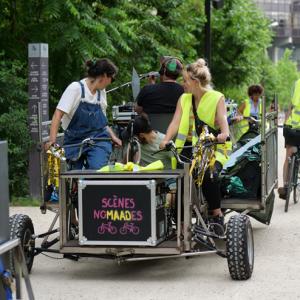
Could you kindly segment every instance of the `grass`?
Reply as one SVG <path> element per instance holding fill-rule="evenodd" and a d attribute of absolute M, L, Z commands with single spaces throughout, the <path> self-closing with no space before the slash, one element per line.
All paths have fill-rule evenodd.
<path fill-rule="evenodd" d="M 10 206 L 40 206 L 41 203 L 40 200 L 28 197 L 12 197 L 10 204 Z"/>

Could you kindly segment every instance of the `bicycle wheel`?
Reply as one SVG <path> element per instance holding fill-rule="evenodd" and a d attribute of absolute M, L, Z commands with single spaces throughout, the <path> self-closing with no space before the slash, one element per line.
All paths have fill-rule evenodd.
<path fill-rule="evenodd" d="M 294 194 L 293 192 L 294 203 L 296 204 L 299 200 L 298 201 L 300 194 L 300 185 L 299 168 L 299 159 L 295 160 L 294 172 L 293 181 L 294 184 L 293 189 Z"/>
<path fill-rule="evenodd" d="M 285 212 L 289 211 L 288 210 L 289 200 L 292 188 L 293 188 L 293 175 L 295 163 L 295 155 L 292 155 L 290 161 L 289 159 L 288 168 L 288 182 L 286 198 L 285 208 Z"/>
<path fill-rule="evenodd" d="M 133 162 L 137 164 L 139 164 L 141 156 L 141 150 L 139 142 L 137 140 L 133 140 L 127 145 L 126 156 L 126 162 Z"/>

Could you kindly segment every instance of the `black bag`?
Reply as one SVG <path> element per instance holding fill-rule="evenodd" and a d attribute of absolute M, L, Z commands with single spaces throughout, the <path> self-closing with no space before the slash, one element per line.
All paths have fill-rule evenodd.
<path fill-rule="evenodd" d="M 233 167 L 226 169 L 221 175 L 221 191 L 224 198 L 233 198 L 256 199 L 261 197 L 261 169 L 260 164 L 261 158 L 260 145 L 255 145 L 246 151 L 238 160 Z M 237 183 L 241 183 L 242 187 L 237 185 Z M 233 183 L 233 178 L 237 179 Z"/>

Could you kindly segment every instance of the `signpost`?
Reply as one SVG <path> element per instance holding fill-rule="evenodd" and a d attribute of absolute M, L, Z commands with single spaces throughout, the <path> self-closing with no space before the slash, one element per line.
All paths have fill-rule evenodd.
<path fill-rule="evenodd" d="M 205 13 L 206 17 L 205 30 L 205 57 L 208 65 L 210 69 L 212 68 L 211 63 L 211 43 L 212 45 L 211 38 L 211 1 L 215 9 L 220 9 L 222 8 L 224 4 L 224 0 L 205 0 Z"/>
<path fill-rule="evenodd" d="M 28 90 L 29 98 L 28 109 L 29 127 L 31 138 L 34 143 L 30 152 L 29 159 L 29 181 L 30 195 L 35 198 L 41 198 L 41 180 L 40 155 L 37 150 L 37 145 L 43 137 L 49 136 L 47 126 L 42 126 L 40 133 L 39 126 L 39 121 L 48 121 L 49 119 L 48 71 L 48 44 L 39 43 L 28 44 Z M 41 116 L 38 116 L 40 112 Z"/>

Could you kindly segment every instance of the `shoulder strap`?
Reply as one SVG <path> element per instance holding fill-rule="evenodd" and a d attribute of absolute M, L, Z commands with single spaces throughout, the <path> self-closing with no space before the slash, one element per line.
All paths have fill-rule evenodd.
<path fill-rule="evenodd" d="M 85 97 L 85 91 L 83 83 L 80 81 L 79 82 L 81 89 L 81 99 L 84 99 Z"/>
<path fill-rule="evenodd" d="M 101 94 L 100 90 L 97 90 L 97 101 L 100 102 Z"/>
<path fill-rule="evenodd" d="M 201 133 L 204 125 L 205 125 L 205 123 L 199 119 L 197 112 L 195 102 L 195 98 L 193 94 L 192 96 L 192 101 L 193 113 L 195 121 L 195 127 L 197 135 L 200 136 Z"/>
<path fill-rule="evenodd" d="M 207 124 L 201 120 L 200 119 L 198 116 L 196 108 L 194 95 L 192 95 L 192 103 L 193 111 L 195 122 L 195 129 L 198 136 L 200 136 L 201 133 L 204 125 L 206 125 L 208 128 L 209 132 L 216 136 L 217 135 L 219 131 L 216 130 L 212 128 Z"/>

